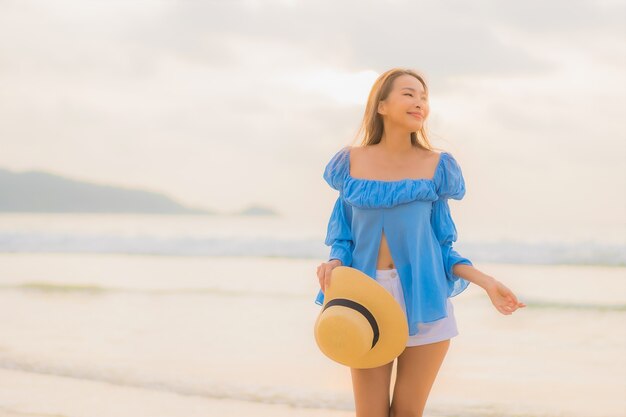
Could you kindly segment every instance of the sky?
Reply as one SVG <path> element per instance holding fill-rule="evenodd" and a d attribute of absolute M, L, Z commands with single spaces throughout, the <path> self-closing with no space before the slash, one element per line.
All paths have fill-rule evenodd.
<path fill-rule="evenodd" d="M 393 67 L 412 68 L 424 74 L 429 85 L 431 110 L 426 124 L 433 144 L 453 154 L 462 167 L 468 193 L 463 200 L 450 202 L 460 233 L 483 238 L 626 242 L 626 5 L 624 1 L 546 1 L 504 2 L 495 0 L 419 2 L 413 1 L 238 1 L 0 0 L 0 167 L 17 171 L 42 170 L 74 179 L 161 192 L 184 204 L 229 212 L 258 204 L 324 229 L 337 195 L 322 179 L 323 168 L 335 152 L 352 141 L 362 117 L 367 96 L 376 76 Z"/>

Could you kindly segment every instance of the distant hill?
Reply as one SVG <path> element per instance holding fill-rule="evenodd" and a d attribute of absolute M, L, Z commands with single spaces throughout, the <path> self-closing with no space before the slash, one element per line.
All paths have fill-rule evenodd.
<path fill-rule="evenodd" d="M 28 212 L 51 213 L 81 212 L 100 213 L 144 213 L 177 214 L 220 214 L 214 211 L 200 208 L 186 207 L 163 194 L 144 190 L 102 185 L 79 181 L 40 171 L 14 172 L 0 168 L 0 212 Z M 252 213 L 241 212 L 244 215 L 268 215 L 277 214 L 270 210 L 257 207 Z"/>
<path fill-rule="evenodd" d="M 277 213 L 273 210 L 268 208 L 257 206 L 251 206 L 239 212 L 238 214 L 242 215 L 251 216 L 268 216 L 277 215 Z"/>

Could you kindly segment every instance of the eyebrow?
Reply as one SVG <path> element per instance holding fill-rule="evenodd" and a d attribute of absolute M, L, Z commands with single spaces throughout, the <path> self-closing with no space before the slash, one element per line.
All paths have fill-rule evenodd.
<path fill-rule="evenodd" d="M 404 87 L 400 90 L 408 89 L 409 90 L 416 91 L 414 88 L 408 87 Z M 427 93 L 422 93 L 425 94 Z"/>

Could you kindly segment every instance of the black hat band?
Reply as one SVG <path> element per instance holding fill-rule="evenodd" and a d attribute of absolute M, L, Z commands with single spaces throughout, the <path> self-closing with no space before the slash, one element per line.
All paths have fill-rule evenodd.
<path fill-rule="evenodd" d="M 368 321 L 372 329 L 373 333 L 373 339 L 371 349 L 375 346 L 379 339 L 379 328 L 377 323 L 372 313 L 364 306 L 352 300 L 340 298 L 335 298 L 327 302 L 322 311 L 323 311 L 329 307 L 337 305 L 338 306 L 343 306 L 357 311 L 363 315 Z"/>

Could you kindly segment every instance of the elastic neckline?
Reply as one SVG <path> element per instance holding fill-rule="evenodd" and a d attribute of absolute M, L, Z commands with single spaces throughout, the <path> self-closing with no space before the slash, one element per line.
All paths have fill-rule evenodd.
<path fill-rule="evenodd" d="M 347 173 L 346 175 L 348 179 L 358 181 L 362 181 L 378 183 L 401 183 L 409 181 L 412 182 L 417 182 L 421 181 L 434 182 L 436 178 L 441 165 L 442 165 L 443 156 L 446 152 L 444 151 L 440 152 L 438 161 L 432 178 L 408 178 L 397 180 L 383 180 L 364 178 L 353 177 L 350 173 L 351 164 L 350 159 L 351 151 L 351 147 L 346 147 L 347 169 Z"/>

